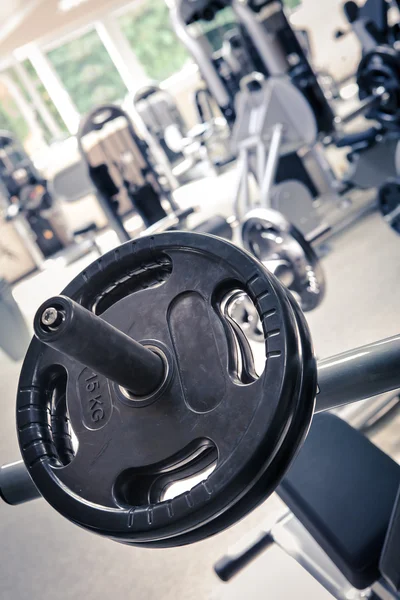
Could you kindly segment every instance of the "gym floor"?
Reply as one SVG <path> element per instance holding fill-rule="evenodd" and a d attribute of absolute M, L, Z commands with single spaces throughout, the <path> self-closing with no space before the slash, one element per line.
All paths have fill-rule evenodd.
<path fill-rule="evenodd" d="M 331 597 L 290 558 L 277 548 L 272 548 L 229 584 L 220 584 L 213 572 L 213 565 L 231 546 L 241 542 L 245 535 L 250 540 L 262 528 L 272 524 L 284 506 L 273 496 L 242 522 L 216 537 L 193 546 L 167 550 L 150 550 L 124 546 L 90 534 L 69 523 L 41 499 L 16 508 L 0 504 L 0 600 L 41 600 L 49 598 L 60 600 L 82 598 L 86 600 L 133 599 L 137 600 L 208 599 L 234 600 L 243 598 L 278 600 L 293 598 L 323 599 Z M 312 332 L 317 356 L 322 358 L 399 332 L 400 272 L 400 240 L 387 226 L 378 214 L 372 213 L 330 241 L 331 250 L 323 260 L 328 286 L 326 299 L 319 308 L 307 316 Z M 40 302 L 61 290 L 87 263 L 94 259 L 92 254 L 65 268 L 54 267 L 17 285 L 14 294 L 29 322 Z M 0 422 L 0 456 L 3 463 L 15 461 L 19 456 L 15 431 L 15 395 L 21 364 L 12 363 L 0 350 L 0 392 L 2 415 Z M 230 215 L 234 180 L 233 173 L 227 173 L 219 178 L 211 177 L 188 185 L 178 191 L 177 198 L 181 204 L 201 205 L 199 220 L 216 213 Z M 399 417 L 376 436 L 376 441 L 396 459 L 400 460 Z"/>

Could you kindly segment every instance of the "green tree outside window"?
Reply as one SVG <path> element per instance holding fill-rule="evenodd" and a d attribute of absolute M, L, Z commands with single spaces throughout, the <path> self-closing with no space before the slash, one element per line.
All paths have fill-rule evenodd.
<path fill-rule="evenodd" d="M 13 133 L 19 140 L 23 144 L 30 134 L 28 125 L 20 111 L 13 97 L 7 88 L 6 84 L 1 81 L 0 84 L 0 129 L 4 129 Z M 11 75 L 7 70 L 6 75 Z"/>
<path fill-rule="evenodd" d="M 181 69 L 190 58 L 185 48 L 175 35 L 170 22 L 169 11 L 164 0 L 151 0 L 151 2 L 146 2 L 140 9 L 124 15 L 119 18 L 119 23 L 139 61 L 150 78 L 158 81 L 162 81 Z"/>
<path fill-rule="evenodd" d="M 95 30 L 93 30 L 49 52 L 47 56 L 81 115 L 100 104 L 121 100 L 125 97 L 127 90 L 107 51 Z"/>
<path fill-rule="evenodd" d="M 297 7 L 301 4 L 301 0 L 284 0 L 284 4 L 287 9 L 291 10 Z"/>
<path fill-rule="evenodd" d="M 192 27 L 198 30 L 206 37 L 214 52 L 222 47 L 224 39 L 224 34 L 237 26 L 237 20 L 231 7 L 227 7 L 217 12 L 217 13 L 212 21 L 201 21 L 193 25 Z"/>

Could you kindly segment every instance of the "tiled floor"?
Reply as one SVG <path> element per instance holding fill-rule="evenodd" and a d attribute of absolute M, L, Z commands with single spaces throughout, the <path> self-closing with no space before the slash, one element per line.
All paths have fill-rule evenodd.
<path fill-rule="evenodd" d="M 324 599 L 330 596 L 295 563 L 278 549 L 273 549 L 253 563 L 247 570 L 228 585 L 221 584 L 212 572 L 213 563 L 242 536 L 258 530 L 265 521 L 272 523 L 282 507 L 277 498 L 272 497 L 250 516 L 226 532 L 204 542 L 192 546 L 168 550 L 150 550 L 120 545 L 90 534 L 67 522 L 43 501 L 38 501 L 16 508 L 0 505 L 0 598 L 6 600 L 68 600 L 81 597 L 86 600 L 133 599 L 139 600 L 206 599 L 238 600 L 243 598 L 281 600 L 291 598 Z M 400 240 L 390 231 L 377 214 L 372 214 L 332 241 L 332 250 L 323 260 L 328 284 L 327 296 L 322 306 L 308 316 L 317 354 L 320 358 L 399 332 L 400 270 Z M 0 462 L 9 462 L 18 458 L 14 419 L 15 393 L 20 365 L 12 363 L 2 354 L 0 360 L 0 398 L 2 413 L 0 424 Z M 15 288 L 15 296 L 30 321 L 37 307 L 46 297 L 60 292 L 63 287 L 91 258 L 86 257 L 65 269 L 53 268 L 22 283 Z M 178 193 L 178 199 L 185 203 L 202 205 L 202 217 L 214 212 L 230 215 L 233 179 L 229 174 L 218 179 L 212 178 L 192 184 Z M 395 422 L 378 435 L 379 443 L 396 457 L 400 456 L 399 422 Z"/>

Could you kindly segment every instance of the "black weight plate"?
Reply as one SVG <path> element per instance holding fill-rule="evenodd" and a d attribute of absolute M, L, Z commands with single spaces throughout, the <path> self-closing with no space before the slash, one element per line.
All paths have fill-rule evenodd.
<path fill-rule="evenodd" d="M 133 543 L 164 541 L 164 545 L 175 545 L 174 537 L 196 530 L 234 506 L 254 485 L 283 444 L 288 427 L 298 409 L 300 375 L 302 370 L 297 328 L 284 296 L 276 291 L 274 280 L 258 262 L 232 244 L 210 236 L 174 231 L 129 242 L 96 261 L 70 284 L 63 292 L 134 338 L 161 347 L 170 358 L 170 383 L 162 395 L 149 404 L 132 405 L 112 383 L 92 373 L 79 364 L 33 340 L 22 369 L 17 400 L 17 427 L 22 456 L 40 492 L 60 513 L 81 526 L 121 541 Z M 257 305 L 262 318 L 266 347 L 266 367 L 259 379 L 244 384 L 229 370 L 231 351 L 226 333 L 227 326 L 220 312 L 220 301 L 227 290 L 244 289 Z M 192 456 L 201 449 L 205 450 L 206 460 L 218 456 L 217 466 L 208 479 L 185 493 L 166 501 L 158 494 L 170 480 L 177 464 L 176 480 L 189 473 L 183 462 L 196 463 Z M 66 431 L 53 425 L 62 420 L 64 400 L 79 445 L 74 458 L 66 451 L 70 446 Z M 54 381 L 67 379 L 66 388 L 54 390 Z M 304 400 L 312 408 L 313 394 Z"/>
<path fill-rule="evenodd" d="M 302 310 L 306 312 L 315 309 L 322 301 L 325 294 L 325 280 L 322 268 L 319 260 L 311 245 L 306 240 L 299 230 L 289 223 L 281 213 L 271 209 L 258 208 L 251 211 L 244 218 L 241 225 L 241 235 L 244 248 L 253 254 L 268 267 L 268 263 L 280 261 L 287 266 L 282 274 L 282 283 L 289 273 L 290 277 L 287 287 L 298 298 Z M 280 274 L 278 270 L 275 275 L 280 279 Z"/>
<path fill-rule="evenodd" d="M 357 71 L 356 79 L 359 90 L 359 96 L 361 100 L 374 95 L 379 88 L 384 88 L 385 92 L 375 107 L 371 108 L 368 116 L 378 120 L 389 126 L 392 124 L 397 125 L 400 117 L 400 58 L 398 52 L 393 48 L 389 46 L 378 46 L 363 56 L 359 64 Z"/>
<path fill-rule="evenodd" d="M 393 178 L 385 182 L 380 188 L 378 194 L 378 202 L 379 208 L 384 219 L 398 235 L 400 232 L 400 179 Z"/>

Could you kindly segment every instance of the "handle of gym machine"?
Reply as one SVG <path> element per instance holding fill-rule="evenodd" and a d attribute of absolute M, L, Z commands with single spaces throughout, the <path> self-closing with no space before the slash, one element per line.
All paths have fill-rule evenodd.
<path fill-rule="evenodd" d="M 335 117 L 335 122 L 338 124 L 346 124 L 350 122 L 370 109 L 379 104 L 381 97 L 387 92 L 382 86 L 375 91 L 377 92 L 372 95 L 367 97 L 359 102 L 357 108 L 352 111 L 341 117 Z"/>
<path fill-rule="evenodd" d="M 13 505 L 17 505 L 42 497 L 33 482 L 22 460 L 17 462 L 0 467 L 0 498 L 8 504 Z"/>
<path fill-rule="evenodd" d="M 223 556 L 214 566 L 215 573 L 222 581 L 227 582 L 231 579 L 262 553 L 274 544 L 274 538 L 270 532 L 264 533 L 251 544 L 241 551 L 232 555 L 230 554 Z"/>

